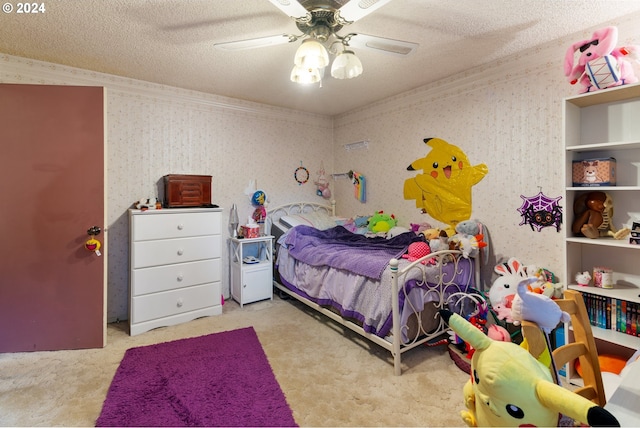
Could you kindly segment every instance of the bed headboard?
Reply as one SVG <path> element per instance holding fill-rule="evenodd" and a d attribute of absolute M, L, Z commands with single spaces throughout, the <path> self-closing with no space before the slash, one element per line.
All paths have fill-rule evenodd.
<path fill-rule="evenodd" d="M 291 203 L 272 208 L 267 208 L 267 216 L 265 222 L 265 232 L 267 235 L 271 234 L 271 228 L 275 221 L 276 222 L 282 217 L 286 215 L 299 214 L 303 213 L 323 211 L 331 216 L 335 216 L 335 209 L 336 201 L 331 199 L 330 205 L 311 202 L 301 202 Z"/>

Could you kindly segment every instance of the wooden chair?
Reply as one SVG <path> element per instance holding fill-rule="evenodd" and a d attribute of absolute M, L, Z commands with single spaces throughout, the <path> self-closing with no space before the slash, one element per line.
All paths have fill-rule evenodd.
<path fill-rule="evenodd" d="M 586 307 L 581 293 L 574 290 L 565 290 L 563 299 L 555 300 L 562 310 L 570 314 L 574 341 L 557 348 L 551 353 L 556 367 L 561 367 L 568 363 L 573 364 L 576 358 L 579 359 L 584 386 L 577 388 L 574 392 L 592 401 L 602 407 L 605 405 L 606 401 L 600 366 L 598 357 L 598 353 L 590 324 Z M 539 358 L 546 348 L 546 342 L 544 333 L 535 323 L 524 321 L 522 325 L 522 335 L 528 341 L 529 351 L 534 357 Z M 551 369 L 554 380 L 559 381 L 552 365 Z"/>

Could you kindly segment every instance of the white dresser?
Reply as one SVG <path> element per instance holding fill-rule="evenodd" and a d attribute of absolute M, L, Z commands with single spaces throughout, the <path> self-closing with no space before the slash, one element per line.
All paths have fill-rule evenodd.
<path fill-rule="evenodd" d="M 158 327 L 173 325 L 205 316 L 218 315 L 222 313 L 221 293 L 222 247 L 220 208 L 186 208 L 188 209 L 129 210 L 130 228 L 130 306 L 129 313 L 130 335 L 136 335 Z"/>

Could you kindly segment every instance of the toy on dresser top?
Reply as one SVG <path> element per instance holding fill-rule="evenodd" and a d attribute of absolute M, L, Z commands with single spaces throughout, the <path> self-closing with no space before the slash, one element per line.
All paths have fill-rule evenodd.
<path fill-rule="evenodd" d="M 150 209 L 159 209 L 163 208 L 161 202 L 156 199 L 158 198 L 143 198 L 136 202 L 135 204 L 135 208 L 138 209 L 142 210 L 142 211 Z"/>

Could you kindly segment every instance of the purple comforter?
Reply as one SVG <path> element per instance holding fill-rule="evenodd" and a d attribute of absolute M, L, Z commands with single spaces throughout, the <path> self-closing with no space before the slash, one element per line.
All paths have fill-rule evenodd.
<path fill-rule="evenodd" d="M 359 234 L 355 234 L 340 226 L 325 230 L 320 230 L 308 226 L 300 225 L 289 230 L 283 237 L 283 242 L 286 246 L 290 255 L 296 259 L 313 266 L 327 266 L 350 271 L 356 274 L 375 279 L 380 279 L 391 258 L 399 258 L 404 254 L 411 243 L 423 239 L 411 232 L 404 233 L 390 239 L 379 237 L 369 238 Z"/>

